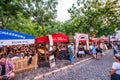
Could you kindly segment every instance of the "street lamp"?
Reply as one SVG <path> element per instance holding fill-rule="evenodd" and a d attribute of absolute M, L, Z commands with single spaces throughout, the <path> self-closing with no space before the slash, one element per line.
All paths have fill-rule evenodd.
<path fill-rule="evenodd" d="M 92 27 L 90 27 L 90 33 L 94 31 L 94 28 Z M 90 34 L 90 39 L 92 39 L 91 35 Z"/>
<path fill-rule="evenodd" d="M 92 27 L 90 27 L 90 32 L 94 31 L 94 28 Z"/>

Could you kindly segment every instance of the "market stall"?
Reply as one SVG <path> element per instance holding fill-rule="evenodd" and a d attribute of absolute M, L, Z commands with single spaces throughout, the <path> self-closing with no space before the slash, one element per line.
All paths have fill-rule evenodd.
<path fill-rule="evenodd" d="M 69 42 L 69 40 L 68 36 L 64 34 L 58 33 L 59 34 L 54 34 L 46 36 L 40 37 L 39 37 L 35 39 L 36 41 L 35 40 L 36 44 L 40 45 L 38 44 L 44 44 L 44 46 L 41 50 L 41 47 L 37 47 L 39 48 L 37 49 L 39 54 L 41 57 L 38 58 L 44 57 L 45 61 L 48 61 L 48 59 L 51 54 L 50 54 L 54 46 L 52 46 L 56 43 L 62 43 L 60 42 L 64 43 Z M 47 49 L 46 46 L 45 45 L 47 45 Z"/>
<path fill-rule="evenodd" d="M 77 56 L 79 44 L 80 41 L 85 42 L 84 46 L 86 46 L 86 50 L 89 50 L 89 38 L 88 34 L 78 33 L 76 33 L 74 37 L 75 41 L 75 49 L 74 56 Z"/>
<path fill-rule="evenodd" d="M 6 54 L 5 56 L 14 63 L 15 67 L 15 72 L 19 72 L 28 70 L 32 69 L 36 69 L 37 67 L 37 56 L 34 52 L 34 46 L 33 46 L 34 44 L 34 36 L 29 35 L 17 32 L 16 32 L 9 30 L 0 30 L 0 47 L 4 49 L 3 52 L 1 49 L 1 53 Z M 29 56 L 27 55 L 25 55 L 25 53 L 29 54 Z M 32 57 L 31 54 L 34 54 Z M 31 47 L 32 45 L 33 47 Z"/>

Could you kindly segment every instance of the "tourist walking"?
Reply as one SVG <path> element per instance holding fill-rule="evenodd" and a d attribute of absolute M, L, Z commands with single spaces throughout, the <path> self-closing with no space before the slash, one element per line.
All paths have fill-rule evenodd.
<path fill-rule="evenodd" d="M 74 56 L 74 47 L 72 42 L 68 47 L 68 51 L 70 56 L 70 64 L 73 64 Z"/>
<path fill-rule="evenodd" d="M 118 53 L 119 49 L 118 46 L 116 42 L 113 42 L 113 46 L 112 44 L 113 49 L 113 53 L 114 55 Z"/>
<path fill-rule="evenodd" d="M 96 60 L 97 56 L 96 46 L 97 45 L 93 44 L 91 52 L 92 52 L 93 58 L 95 58 Z"/>
<path fill-rule="evenodd" d="M 67 59 L 66 47 L 64 44 L 61 49 L 61 53 L 64 59 Z"/>
<path fill-rule="evenodd" d="M 101 57 L 102 55 L 103 57 L 102 52 L 102 48 L 101 50 L 100 45 L 98 45 L 96 49 L 97 53 L 96 52 L 96 56 L 97 54 L 96 59 L 100 59 Z"/>

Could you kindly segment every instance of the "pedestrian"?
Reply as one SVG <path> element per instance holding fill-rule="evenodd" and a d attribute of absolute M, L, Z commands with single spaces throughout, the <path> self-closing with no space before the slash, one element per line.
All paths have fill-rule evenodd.
<path fill-rule="evenodd" d="M 72 42 L 68 47 L 68 51 L 70 55 L 70 64 L 73 64 L 74 56 L 74 47 Z"/>
<path fill-rule="evenodd" d="M 120 54 L 115 54 L 114 57 L 115 62 L 113 62 L 111 71 L 109 73 L 110 78 L 111 76 L 111 80 L 120 80 Z"/>
<path fill-rule="evenodd" d="M 102 50 L 103 50 L 103 54 L 105 54 L 106 50 L 108 50 L 108 49 L 105 43 L 103 43 Z"/>
<path fill-rule="evenodd" d="M 96 46 L 95 43 L 92 47 L 92 50 L 91 51 L 93 55 L 93 59 L 94 57 L 96 60 L 97 56 Z"/>
<path fill-rule="evenodd" d="M 66 47 L 64 44 L 61 49 L 61 53 L 63 58 L 66 59 L 67 59 Z"/>
<path fill-rule="evenodd" d="M 15 70 L 13 63 L 9 61 L 4 58 L 1 58 L 0 61 L 0 80 L 14 80 L 15 74 L 14 72 Z"/>
<path fill-rule="evenodd" d="M 85 54 L 84 49 L 84 47 L 80 44 L 78 48 L 78 57 L 82 58 Z"/>
<path fill-rule="evenodd" d="M 117 43 L 115 42 L 114 41 L 112 46 L 113 48 L 113 53 L 114 55 L 117 54 L 119 49 Z"/>
<path fill-rule="evenodd" d="M 97 57 L 95 58 L 100 59 L 102 55 L 102 48 L 101 50 L 100 45 L 98 45 L 96 49 L 97 53 L 96 52 Z"/>

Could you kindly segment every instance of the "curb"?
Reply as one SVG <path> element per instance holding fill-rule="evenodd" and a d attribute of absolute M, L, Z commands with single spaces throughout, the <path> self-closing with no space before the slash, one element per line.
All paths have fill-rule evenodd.
<path fill-rule="evenodd" d="M 39 79 L 40 80 L 53 74 L 57 74 L 56 73 L 65 71 L 72 68 L 73 67 L 79 64 L 87 61 L 92 59 L 92 57 L 85 59 L 81 61 L 77 62 L 72 65 L 69 65 L 56 70 L 54 70 L 50 72 L 45 73 L 38 76 L 36 76 L 35 75 L 34 80 L 38 80 Z"/>

